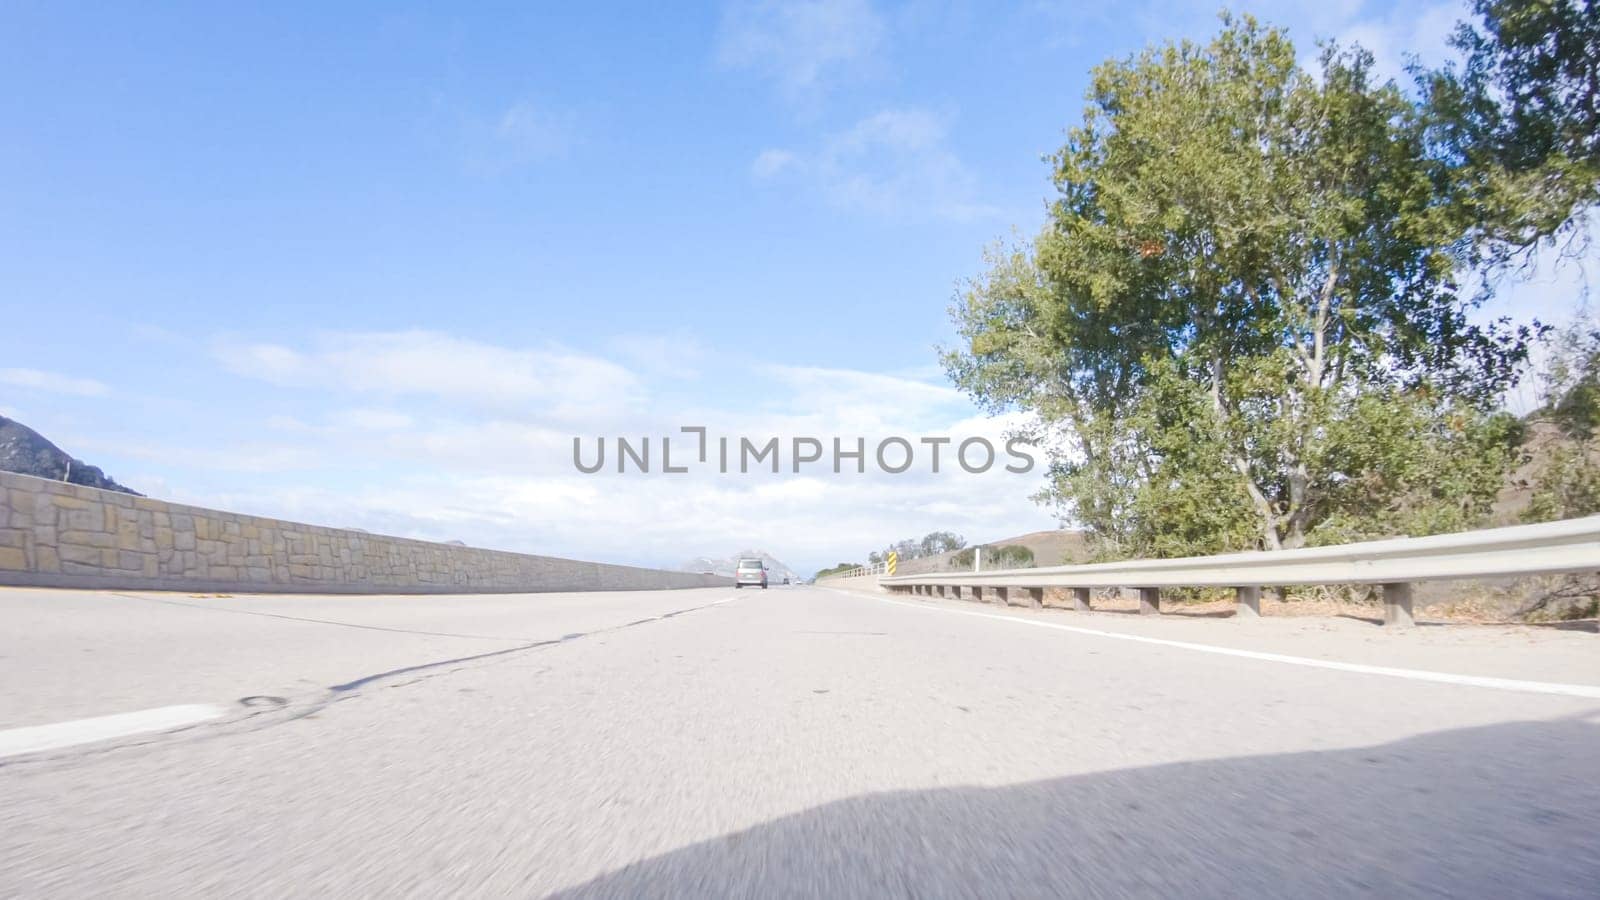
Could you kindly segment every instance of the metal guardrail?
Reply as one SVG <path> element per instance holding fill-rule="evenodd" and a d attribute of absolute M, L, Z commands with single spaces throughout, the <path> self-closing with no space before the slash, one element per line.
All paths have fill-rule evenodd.
<path fill-rule="evenodd" d="M 841 572 L 832 573 L 818 580 L 825 580 L 835 578 L 863 577 L 883 574 L 885 570 L 885 564 L 879 563 L 874 565 L 858 567 Z"/>
<path fill-rule="evenodd" d="M 1600 515 L 1579 519 L 1416 538 L 1401 538 L 1305 549 L 1022 569 L 900 575 L 880 579 L 881 586 L 900 592 L 961 596 L 965 588 L 981 600 L 985 590 L 995 591 L 997 600 L 1010 603 L 1016 590 L 1028 605 L 1040 605 L 1044 588 L 1074 588 L 1077 608 L 1088 609 L 1091 588 L 1129 587 L 1139 589 L 1141 613 L 1158 613 L 1161 588 L 1198 587 L 1233 587 L 1238 593 L 1240 616 L 1258 616 L 1260 588 L 1291 585 L 1382 584 L 1386 624 L 1409 625 L 1412 621 L 1411 583 L 1427 581 L 1600 572 Z"/>

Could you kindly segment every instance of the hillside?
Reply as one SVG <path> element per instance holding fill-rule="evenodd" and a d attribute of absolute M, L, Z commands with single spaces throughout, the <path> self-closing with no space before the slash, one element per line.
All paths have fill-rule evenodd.
<path fill-rule="evenodd" d="M 998 540 L 982 542 L 984 547 L 1021 546 L 1028 548 L 1033 554 L 1035 567 L 1052 566 L 1087 561 L 1087 551 L 1084 531 L 1068 529 L 1053 529 L 1028 533 Z M 951 560 L 960 550 L 942 554 L 901 561 L 898 570 L 902 574 L 914 574 L 938 571 L 948 571 L 955 567 Z"/>
<path fill-rule="evenodd" d="M 0 470 L 136 495 L 139 493 L 118 483 L 109 477 L 99 468 L 75 459 L 32 429 L 14 420 L 0 416 Z"/>
<path fill-rule="evenodd" d="M 740 558 L 759 557 L 764 561 L 769 571 L 769 577 L 775 582 L 787 577 L 794 581 L 800 580 L 798 575 L 787 565 L 764 550 L 742 550 L 726 558 L 696 557 L 679 566 L 679 571 L 692 572 L 711 572 L 718 575 L 732 576 Z"/>

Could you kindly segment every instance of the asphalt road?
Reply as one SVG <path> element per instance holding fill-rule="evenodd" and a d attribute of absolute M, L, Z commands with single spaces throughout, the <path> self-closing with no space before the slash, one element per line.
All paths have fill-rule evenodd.
<path fill-rule="evenodd" d="M 1403 667 L 1408 639 L 1431 666 L 1471 657 L 1474 638 L 1390 637 L 1357 622 L 1314 635 L 1204 623 L 1024 611 L 971 616 L 972 603 L 898 603 L 810 588 L 428 598 L 233 597 L 0 590 L 0 737 L 73 720 L 186 704 L 214 704 L 222 715 L 188 727 L 0 758 L 0 897 L 345 896 L 1023 897 L 1048 896 L 1594 896 L 1600 869 L 1600 699 L 1339 670 L 1023 624 L 1090 622 L 1096 630 L 1287 653 L 1302 640 L 1319 660 L 1378 653 Z M 1548 655 L 1572 682 L 1600 686 L 1600 635 L 1522 635 L 1495 644 L 1524 676 Z"/>

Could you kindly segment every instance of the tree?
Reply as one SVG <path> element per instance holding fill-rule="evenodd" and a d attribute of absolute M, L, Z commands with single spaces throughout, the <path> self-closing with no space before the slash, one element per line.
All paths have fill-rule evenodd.
<path fill-rule="evenodd" d="M 919 543 L 919 556 L 930 556 L 961 549 L 967 545 L 964 537 L 948 531 L 931 532 L 923 537 Z"/>
<path fill-rule="evenodd" d="M 1359 508 L 1395 512 L 1364 527 L 1382 533 L 1400 526 L 1399 509 L 1428 499 L 1413 478 L 1424 460 L 1488 457 L 1487 468 L 1505 464 L 1510 452 L 1487 422 L 1486 404 L 1510 382 L 1526 355 L 1529 329 L 1475 326 L 1467 317 L 1478 299 L 1457 292 L 1456 273 L 1468 245 L 1442 194 L 1443 166 L 1430 152 L 1416 107 L 1391 83 L 1375 84 L 1366 52 L 1325 48 L 1319 76 L 1303 70 L 1283 32 L 1225 15 L 1221 32 L 1208 44 L 1172 43 L 1095 69 L 1084 118 L 1052 160 L 1058 193 L 1049 223 L 1030 246 L 992 253 L 990 272 L 970 285 L 952 311 L 965 344 L 943 356 L 952 379 L 990 409 L 1030 409 L 1052 453 L 1052 482 L 1045 495 L 1115 552 L 1175 554 L 1257 546 L 1275 550 L 1312 543 L 1330 522 L 1346 535 Z M 1496 477 L 1464 479 L 1430 500 L 1461 509 L 1484 509 L 1498 484 Z"/>
<path fill-rule="evenodd" d="M 813 580 L 863 567 L 858 563 L 854 563 L 842 562 L 832 567 L 819 570 L 813 577 Z"/>
<path fill-rule="evenodd" d="M 1425 92 L 1431 139 L 1450 166 L 1454 208 L 1476 232 L 1479 242 L 1497 262 L 1575 228 L 1582 212 L 1600 199 L 1600 7 L 1592 0 L 1474 0 L 1471 7 L 1477 22 L 1459 24 L 1451 43 L 1464 56 L 1459 63 L 1420 73 Z"/>
<path fill-rule="evenodd" d="M 987 569 L 1007 569 L 1031 567 L 1034 563 L 1034 555 L 1031 549 L 1022 545 L 982 545 L 964 549 L 952 556 L 948 562 L 953 570 L 969 570 L 975 567 L 975 553 L 981 551 L 983 555 L 983 567 Z"/>
<path fill-rule="evenodd" d="M 930 532 L 919 540 L 913 539 L 901 540 L 890 544 L 883 550 L 869 553 L 869 562 L 876 564 L 885 561 L 890 552 L 897 553 L 900 560 L 907 560 L 934 555 L 959 549 L 965 546 L 965 538 L 948 531 Z"/>
<path fill-rule="evenodd" d="M 1543 405 L 1534 418 L 1554 424 L 1558 438 L 1544 447 L 1534 475 L 1534 491 L 1524 517 L 1527 521 L 1547 521 L 1600 513 L 1600 448 L 1596 441 L 1596 429 L 1600 424 L 1600 320 L 1583 316 L 1561 331 L 1551 343 L 1551 355 L 1544 372 Z"/>
<path fill-rule="evenodd" d="M 1581 317 L 1556 334 L 1551 344 L 1551 353 L 1543 374 L 1543 407 L 1538 414 L 1555 423 L 1567 437 L 1585 442 L 1594 437 L 1600 422 L 1600 321 L 1592 317 Z"/>

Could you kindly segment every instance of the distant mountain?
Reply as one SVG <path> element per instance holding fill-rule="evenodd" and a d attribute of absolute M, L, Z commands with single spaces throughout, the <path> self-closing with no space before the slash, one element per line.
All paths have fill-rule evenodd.
<path fill-rule="evenodd" d="M 743 558 L 762 558 L 769 571 L 769 579 L 774 582 L 780 582 L 785 576 L 796 582 L 800 580 L 794 571 L 784 563 L 765 551 L 761 550 L 743 550 L 731 556 L 723 558 L 697 557 L 679 566 L 680 571 L 703 573 L 708 572 L 724 576 L 732 576 L 739 560 Z"/>
<path fill-rule="evenodd" d="M 72 457 L 35 431 L 19 422 L 0 416 L 0 470 L 142 496 L 105 475 L 102 470 Z"/>

